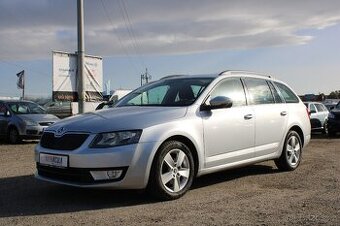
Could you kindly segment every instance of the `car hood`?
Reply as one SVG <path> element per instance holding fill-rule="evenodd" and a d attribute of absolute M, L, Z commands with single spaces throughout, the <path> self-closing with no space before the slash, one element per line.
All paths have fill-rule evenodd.
<path fill-rule="evenodd" d="M 49 127 L 48 131 L 56 131 L 62 127 L 64 132 L 68 131 L 83 132 L 98 133 L 115 131 L 137 129 L 143 129 L 154 125 L 163 123 L 183 117 L 186 113 L 187 109 L 186 107 L 137 107 L 118 107 L 94 112 L 90 112 L 65 119 L 62 120 Z"/>
<path fill-rule="evenodd" d="M 54 122 L 59 121 L 59 118 L 54 115 L 50 114 L 25 114 L 23 115 L 15 115 L 18 117 L 24 120 L 28 120 L 36 122 Z"/>

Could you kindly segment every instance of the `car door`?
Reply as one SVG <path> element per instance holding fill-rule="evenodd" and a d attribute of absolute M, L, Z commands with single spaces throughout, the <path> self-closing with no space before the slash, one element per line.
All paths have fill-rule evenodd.
<path fill-rule="evenodd" d="M 206 167 L 212 167 L 240 161 L 252 158 L 254 157 L 254 125 L 253 110 L 251 106 L 247 106 L 244 88 L 240 78 L 227 78 L 219 83 L 212 91 L 205 104 L 209 105 L 209 101 L 215 97 L 220 96 L 231 98 L 233 104 L 231 108 L 216 109 L 208 111 L 201 111 L 200 113 L 203 121 Z"/>
<path fill-rule="evenodd" d="M 5 135 L 7 131 L 8 123 L 9 119 L 7 113 L 7 108 L 4 103 L 0 103 L 0 135 Z"/>
<path fill-rule="evenodd" d="M 310 106 L 310 116 L 311 128 L 313 129 L 320 128 L 321 126 L 321 122 L 319 118 L 319 114 L 316 107 L 315 108 L 315 104 L 311 103 L 310 102 L 309 108 Z"/>
<path fill-rule="evenodd" d="M 271 82 L 264 79 L 256 78 L 243 78 L 247 89 L 249 99 L 249 103 L 254 107 L 255 123 L 255 149 L 254 147 L 255 156 L 262 156 L 267 155 L 273 153 L 277 151 L 285 135 L 286 128 L 289 111 L 286 105 L 278 94 Z"/>
<path fill-rule="evenodd" d="M 314 104 L 317 110 L 316 116 L 320 123 L 319 127 L 323 127 L 325 123 L 325 121 L 328 117 L 328 112 L 324 107 L 322 104 L 316 103 Z"/>

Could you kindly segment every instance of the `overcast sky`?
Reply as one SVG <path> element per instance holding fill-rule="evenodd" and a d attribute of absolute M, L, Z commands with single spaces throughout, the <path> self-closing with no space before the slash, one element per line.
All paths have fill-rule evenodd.
<path fill-rule="evenodd" d="M 104 81 L 111 80 L 111 88 L 136 88 L 140 83 L 139 76 L 147 67 L 154 80 L 169 74 L 192 74 L 215 73 L 228 69 L 254 70 L 260 72 L 269 73 L 291 85 L 299 94 L 324 92 L 328 94 L 331 90 L 340 90 L 340 0 L 270 1 L 187 0 L 137 0 L 84 0 L 85 8 L 85 50 L 87 54 L 104 56 Z M 0 69 L 1 73 L 0 96 L 20 95 L 20 91 L 16 87 L 16 74 L 25 68 L 27 83 L 27 95 L 51 95 L 52 78 L 51 51 L 55 50 L 75 52 L 77 48 L 77 31 L 76 0 L 0 0 Z"/>

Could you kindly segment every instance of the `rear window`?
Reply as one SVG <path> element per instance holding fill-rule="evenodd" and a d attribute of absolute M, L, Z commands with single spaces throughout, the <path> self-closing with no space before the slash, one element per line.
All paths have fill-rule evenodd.
<path fill-rule="evenodd" d="M 297 103 L 299 102 L 299 98 L 295 95 L 293 91 L 285 85 L 281 83 L 275 82 L 274 83 L 287 103 Z"/>

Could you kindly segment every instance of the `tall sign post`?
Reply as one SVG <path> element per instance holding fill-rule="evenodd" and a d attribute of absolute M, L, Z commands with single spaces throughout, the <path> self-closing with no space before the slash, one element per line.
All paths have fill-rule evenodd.
<path fill-rule="evenodd" d="M 77 8 L 78 14 L 77 12 L 78 18 L 78 53 L 77 51 L 78 57 L 78 73 L 77 78 L 78 84 L 78 112 L 80 113 L 84 113 L 85 111 L 84 107 L 85 97 L 84 76 L 84 57 L 85 53 L 84 46 L 84 15 L 83 4 L 83 0 L 78 0 L 77 3 Z"/>

